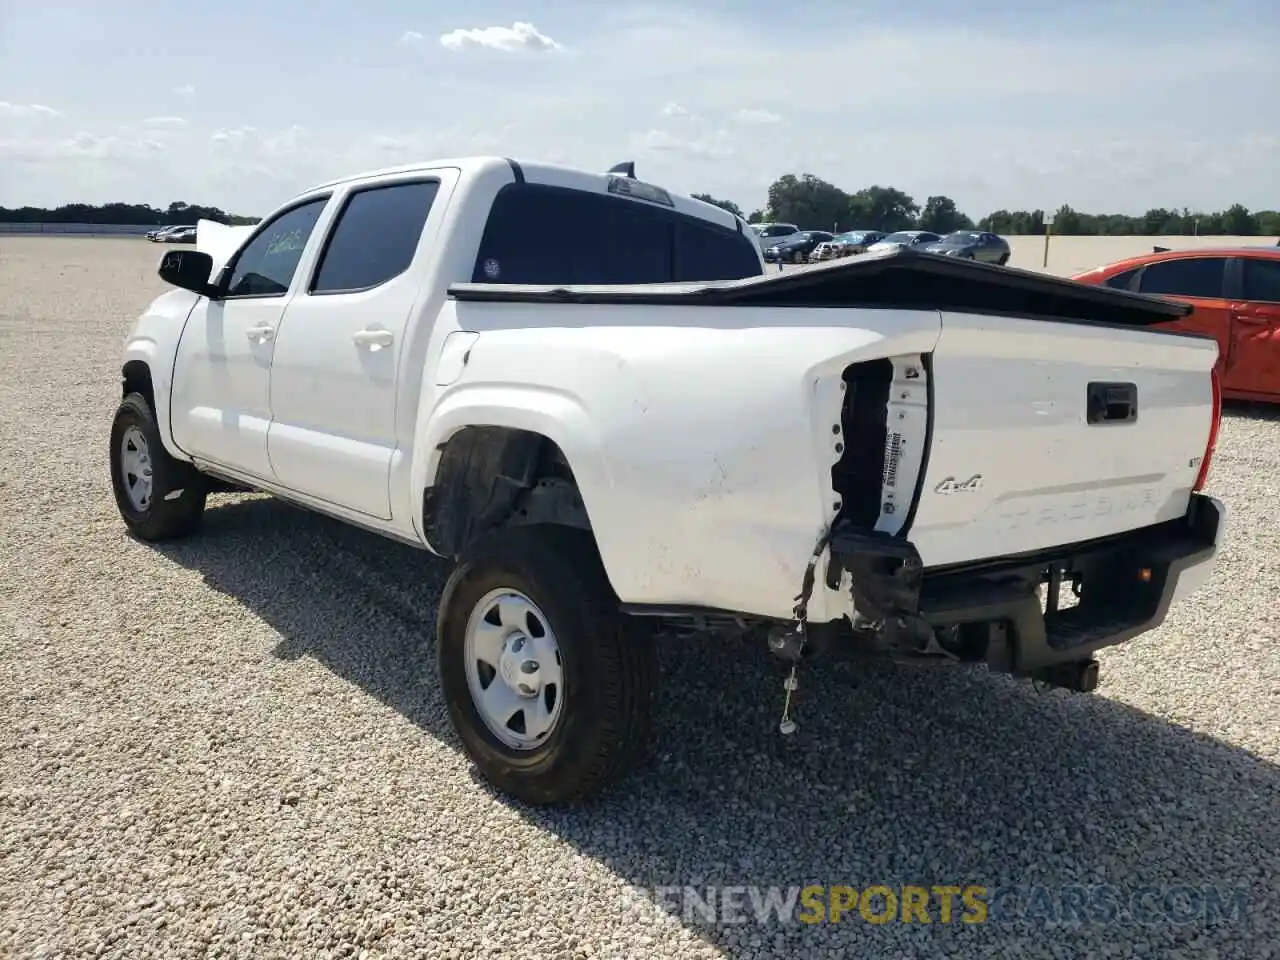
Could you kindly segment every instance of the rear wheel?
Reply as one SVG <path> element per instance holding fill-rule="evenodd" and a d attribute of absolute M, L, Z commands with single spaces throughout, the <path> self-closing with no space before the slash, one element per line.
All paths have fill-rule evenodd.
<path fill-rule="evenodd" d="M 656 669 L 652 635 L 621 614 L 590 536 L 578 531 L 549 525 L 502 530 L 468 551 L 446 585 L 442 596 L 436 636 L 437 667 L 449 715 L 467 754 L 485 778 L 499 790 L 530 804 L 557 804 L 583 799 L 617 781 L 638 761 L 647 742 Z"/>
<path fill-rule="evenodd" d="M 155 541 L 184 536 L 197 530 L 202 520 L 207 494 L 203 476 L 190 465 L 172 458 L 164 448 L 152 409 L 144 396 L 134 393 L 125 397 L 115 413 L 110 436 L 110 463 L 113 491 L 119 511 L 129 530 L 141 539 Z"/>
<path fill-rule="evenodd" d="M 1010 257 L 1010 253 L 1003 253 L 997 261 L 998 265 L 1006 265 Z"/>

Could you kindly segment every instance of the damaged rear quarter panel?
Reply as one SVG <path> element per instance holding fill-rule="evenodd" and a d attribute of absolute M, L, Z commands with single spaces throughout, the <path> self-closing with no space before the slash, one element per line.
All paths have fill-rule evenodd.
<path fill-rule="evenodd" d="M 459 303 L 461 326 L 480 333 L 463 377 L 444 394 L 426 441 L 433 447 L 466 422 L 510 425 L 542 431 L 561 446 L 574 472 L 612 584 L 624 603 L 710 607 L 779 618 L 789 617 L 806 563 L 834 508 L 830 469 L 835 457 L 831 427 L 839 421 L 839 376 L 848 363 L 877 356 L 929 352 L 940 333 L 939 317 L 930 312 L 651 306 Z"/>

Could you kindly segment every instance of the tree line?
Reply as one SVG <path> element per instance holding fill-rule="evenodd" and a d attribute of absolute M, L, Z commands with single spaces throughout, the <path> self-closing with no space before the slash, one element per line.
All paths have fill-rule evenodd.
<path fill-rule="evenodd" d="M 808 229 L 869 229 L 889 232 L 905 229 L 921 229 L 941 233 L 976 228 L 1009 235 L 1043 234 L 1044 210 L 997 210 L 976 222 L 959 210 L 954 200 L 944 195 L 928 196 L 922 205 L 908 193 L 893 187 L 875 185 L 850 193 L 809 173 L 784 175 L 769 186 L 767 207 L 746 213 L 735 203 L 705 194 L 694 194 L 695 198 L 714 204 L 750 222 L 776 221 L 794 223 Z M 1223 211 L 1206 213 L 1174 208 L 1154 208 L 1141 215 L 1082 213 L 1065 204 L 1056 211 L 1051 231 L 1056 234 L 1124 236 L 1203 235 L 1280 236 L 1280 210 L 1252 211 L 1238 203 Z M 163 209 L 144 204 L 111 203 L 99 205 L 75 203 L 52 208 L 26 206 L 18 208 L 0 207 L 0 222 L 119 224 L 158 226 L 192 224 L 202 218 L 232 225 L 255 224 L 260 218 L 229 214 L 217 207 L 174 202 Z"/>
<path fill-rule="evenodd" d="M 0 222 L 19 223 L 70 223 L 161 226 L 178 225 L 193 225 L 200 219 L 214 220 L 229 225 L 245 225 L 257 223 L 259 218 L 229 214 L 216 207 L 174 202 L 164 209 L 142 204 L 110 203 L 99 205 L 76 203 L 49 208 L 27 206 L 16 208 L 0 207 Z"/>
<path fill-rule="evenodd" d="M 767 206 L 745 214 L 737 204 L 705 194 L 694 194 L 695 198 L 712 203 L 752 223 L 773 221 L 798 224 L 802 228 L 832 230 L 868 229 L 889 232 L 916 228 L 941 233 L 974 228 L 1009 235 L 1042 234 L 1045 230 L 1045 210 L 996 210 L 976 222 L 959 210 L 954 200 L 944 195 L 929 196 L 923 204 L 898 188 L 876 185 L 849 193 L 812 174 L 785 174 L 769 186 Z M 1140 215 L 1082 213 L 1065 204 L 1054 213 L 1053 234 L 1125 236 L 1205 235 L 1280 236 L 1280 210 L 1251 211 L 1240 203 L 1218 212 L 1198 212 L 1187 209 L 1157 208 Z"/>

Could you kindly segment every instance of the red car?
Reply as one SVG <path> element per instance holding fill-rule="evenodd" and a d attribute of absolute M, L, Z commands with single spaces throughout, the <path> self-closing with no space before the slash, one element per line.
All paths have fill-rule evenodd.
<path fill-rule="evenodd" d="M 1280 247 L 1259 246 L 1161 251 L 1122 260 L 1072 277 L 1078 282 L 1158 295 L 1190 304 L 1195 308 L 1192 315 L 1160 326 L 1215 336 L 1219 345 L 1218 369 L 1224 397 L 1229 399 L 1280 402 Z"/>

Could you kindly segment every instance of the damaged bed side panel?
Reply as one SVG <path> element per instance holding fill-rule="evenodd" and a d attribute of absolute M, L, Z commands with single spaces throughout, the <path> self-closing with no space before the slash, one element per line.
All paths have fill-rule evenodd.
<path fill-rule="evenodd" d="M 789 621 L 812 549 L 841 508 L 832 486 L 832 467 L 841 454 L 841 375 L 860 359 L 922 355 L 934 348 L 942 328 L 937 312 L 814 310 L 802 324 L 780 324 L 764 311 L 671 311 L 671 323 L 661 325 L 662 311 L 590 304 L 560 312 L 532 304 L 457 302 L 459 325 L 478 334 L 465 373 L 448 391 L 450 419 L 538 429 L 532 409 L 552 411 L 558 432 L 553 438 L 569 461 L 612 587 L 627 607 L 701 607 Z M 431 484 L 441 490 L 467 485 L 460 477 L 492 471 L 510 478 L 514 495 L 529 477 L 488 450 L 476 450 L 472 465 L 460 459 Z M 505 509 L 484 496 L 457 512 L 435 510 L 447 540 L 468 536 L 462 513 Z M 809 614 L 816 619 L 842 617 L 848 610 L 848 594 L 829 605 L 826 590 L 817 590 Z M 424 441 L 434 447 L 451 437 L 428 434 Z"/>

